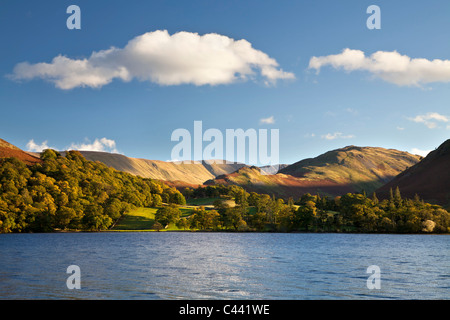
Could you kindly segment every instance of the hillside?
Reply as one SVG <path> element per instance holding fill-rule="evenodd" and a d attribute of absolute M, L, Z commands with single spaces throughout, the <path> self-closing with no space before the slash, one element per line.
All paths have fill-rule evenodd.
<path fill-rule="evenodd" d="M 210 179 L 214 179 L 216 176 L 233 172 L 245 165 L 237 163 L 233 164 L 223 164 L 209 163 L 206 161 L 199 163 L 187 164 L 154 160 L 140 159 L 127 157 L 123 155 L 103 152 L 85 151 L 79 151 L 87 160 L 94 161 L 99 161 L 117 170 L 133 174 L 141 177 L 173 182 L 175 184 L 183 182 L 192 185 L 200 185 Z"/>
<path fill-rule="evenodd" d="M 265 174 L 271 175 L 276 174 L 282 169 L 290 165 L 284 164 L 281 164 L 277 165 L 270 165 L 258 167 L 260 168 L 262 173 Z"/>
<path fill-rule="evenodd" d="M 450 206 L 450 139 L 448 139 L 435 150 L 428 154 L 423 160 L 401 173 L 391 181 L 377 190 L 377 195 L 381 198 L 385 198 L 389 196 L 389 189 L 394 189 L 398 186 L 403 196 L 412 198 L 417 194 L 425 201 L 442 205 Z"/>
<path fill-rule="evenodd" d="M 373 192 L 404 170 L 420 161 L 421 157 L 397 150 L 380 148 L 348 146 L 343 148 L 327 152 L 315 158 L 303 160 L 283 168 L 276 175 L 262 175 L 260 169 L 255 167 L 241 169 L 231 174 L 221 176 L 209 181 L 205 184 L 233 184 L 241 186 L 250 191 L 273 194 L 281 197 L 298 196 L 305 193 L 319 193 L 331 196 L 341 195 L 350 192 L 359 192 L 364 190 L 368 193 Z"/>
<path fill-rule="evenodd" d="M 19 159 L 28 165 L 32 165 L 36 163 L 40 163 L 41 161 L 39 158 L 29 154 L 23 151 L 17 147 L 1 139 L 0 140 L 0 158 L 6 158 L 13 157 Z"/>
<path fill-rule="evenodd" d="M 302 160 L 279 171 L 281 173 L 291 175 L 297 177 L 315 180 L 327 180 L 341 184 L 350 184 L 354 186 L 358 189 L 364 189 L 367 191 L 373 191 L 392 179 L 401 172 L 420 161 L 422 157 L 393 149 L 388 149 L 376 147 L 366 147 L 348 146 L 343 148 L 327 152 L 315 158 Z"/>
<path fill-rule="evenodd" d="M 218 164 L 206 162 L 189 164 L 132 158 L 123 155 L 103 152 L 85 151 L 79 151 L 87 160 L 100 162 L 114 169 L 145 178 L 150 178 L 167 182 L 171 186 L 183 189 L 189 187 L 194 188 L 202 184 L 211 185 L 218 184 L 243 186 L 248 191 L 271 194 L 286 198 L 291 196 L 296 197 L 304 193 L 321 194 L 333 196 L 365 190 L 369 194 L 390 181 L 401 172 L 419 162 L 421 157 L 397 150 L 380 148 L 348 146 L 343 148 L 327 152 L 317 157 L 303 160 L 290 165 L 280 165 L 280 169 L 277 174 L 273 167 L 250 167 L 243 164 Z M 1 139 L 0 144 L 0 157 L 16 157 L 28 164 L 33 164 L 41 161 L 38 154 L 23 151 Z M 406 188 L 405 193 L 410 189 Z"/>

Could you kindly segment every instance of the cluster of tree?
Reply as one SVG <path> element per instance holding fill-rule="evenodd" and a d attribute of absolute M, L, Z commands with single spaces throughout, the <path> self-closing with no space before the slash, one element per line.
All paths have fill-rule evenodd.
<path fill-rule="evenodd" d="M 231 185 L 232 186 L 225 186 L 220 184 L 218 185 L 204 186 L 193 189 L 188 187 L 188 188 L 183 189 L 182 193 L 187 199 L 210 198 L 214 198 L 224 196 L 230 196 L 237 191 L 244 190 L 240 187 Z"/>
<path fill-rule="evenodd" d="M 144 207 L 159 206 L 163 203 L 185 204 L 185 198 L 179 191 L 156 180 L 142 178 L 112 169 L 99 162 L 87 161 L 78 151 L 68 151 L 65 157 L 53 150 L 44 150 L 41 156 L 43 163 L 27 166 L 16 158 L 0 159 L 0 232 L 49 232 L 57 229 L 86 230 L 104 230 L 110 227 L 126 212 L 133 207 Z"/>
<path fill-rule="evenodd" d="M 221 200 L 216 200 L 214 204 L 215 208 L 208 215 L 208 211 L 203 208 L 179 224 L 184 228 L 206 229 L 247 230 L 261 231 L 265 230 L 286 232 L 293 231 L 334 232 L 368 232 L 391 233 L 419 233 L 423 232 L 444 233 L 450 232 L 450 213 L 440 206 L 426 203 L 417 196 L 413 199 L 403 199 L 398 188 L 390 193 L 389 199 L 379 201 L 375 193 L 369 198 L 365 193 L 357 194 L 350 193 L 340 197 L 330 198 L 318 195 L 304 194 L 295 203 L 291 197 L 286 203 L 283 199 L 277 199 L 266 194 L 248 193 L 243 188 L 235 186 L 210 186 L 188 191 L 185 195 L 192 197 L 211 196 L 226 198 L 234 198 L 237 206 L 231 207 Z"/>
<path fill-rule="evenodd" d="M 327 219 L 322 220 L 321 227 L 329 227 L 330 223 L 333 228 L 351 227 L 349 229 L 359 232 L 416 233 L 424 232 L 445 233 L 450 232 L 450 213 L 440 206 L 426 203 L 416 195 L 413 199 L 402 198 L 399 188 L 398 187 L 394 190 L 390 190 L 389 198 L 380 201 L 374 192 L 371 197 L 367 197 L 365 193 L 359 194 L 349 194 L 331 199 L 308 195 L 303 200 L 309 196 L 309 200 L 316 204 L 316 208 L 319 215 L 323 212 L 337 211 L 339 213 L 334 215 L 334 220 L 339 219 L 334 225 Z"/>
<path fill-rule="evenodd" d="M 240 213 L 235 210 L 221 211 L 223 210 L 208 209 L 208 210 L 203 207 L 194 208 L 189 216 L 185 217 L 180 217 L 180 209 L 175 205 L 171 205 L 160 208 L 155 215 L 155 223 L 153 227 L 155 229 L 161 229 L 168 226 L 169 223 L 175 223 L 178 228 L 184 230 L 221 230 L 225 229 L 248 230 L 240 228 L 246 224 L 242 219 Z"/>

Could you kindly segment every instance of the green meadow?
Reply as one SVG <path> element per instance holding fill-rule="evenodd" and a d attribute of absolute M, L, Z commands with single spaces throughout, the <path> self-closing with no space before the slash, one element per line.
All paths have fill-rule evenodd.
<path fill-rule="evenodd" d="M 153 227 L 155 220 L 155 215 L 158 209 L 163 206 L 158 207 L 153 207 L 149 208 L 141 207 L 133 209 L 124 214 L 120 219 L 109 231 L 156 231 Z M 181 213 L 180 218 L 187 218 L 192 215 L 193 210 L 202 207 L 208 210 L 213 209 L 213 204 L 215 200 L 222 199 L 217 197 L 207 198 L 189 199 L 185 205 L 179 205 L 178 208 Z M 181 231 L 185 229 L 180 229 L 173 223 L 171 223 L 165 228 L 159 231 Z M 232 207 L 236 205 L 234 200 L 222 200 L 222 201 Z M 249 208 L 250 213 L 252 213 L 257 209 L 253 208 Z"/>
<path fill-rule="evenodd" d="M 123 216 L 117 223 L 114 227 L 109 230 L 113 231 L 154 231 L 153 226 L 155 222 L 155 214 L 159 208 L 141 208 L 143 207 L 133 209 L 123 215 Z M 181 218 L 190 216 L 192 211 L 192 206 L 180 206 L 179 209 L 181 212 Z M 163 231 L 174 231 L 181 230 L 174 224 L 170 224 L 167 228 L 160 230 Z"/>

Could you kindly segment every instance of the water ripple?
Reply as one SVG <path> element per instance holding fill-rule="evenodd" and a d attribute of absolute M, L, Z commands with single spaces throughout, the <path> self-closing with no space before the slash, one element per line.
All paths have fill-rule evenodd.
<path fill-rule="evenodd" d="M 160 233 L 130 233 L 119 234 L 106 233 L 52 234 L 16 234 L 0 235 L 0 299 L 250 299 L 449 299 L 450 277 L 448 268 L 450 264 L 448 236 L 408 235 L 312 234 Z M 67 278 L 66 267 L 73 264 L 80 265 L 82 290 L 68 290 L 65 283 Z M 378 265 L 381 270 L 381 290 L 370 290 L 366 287 L 369 275 L 365 271 L 369 265 Z"/>

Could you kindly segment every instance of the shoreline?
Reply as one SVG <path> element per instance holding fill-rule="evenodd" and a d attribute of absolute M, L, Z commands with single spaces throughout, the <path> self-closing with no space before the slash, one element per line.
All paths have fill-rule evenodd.
<path fill-rule="evenodd" d="M 100 230 L 94 231 L 72 230 L 62 230 L 50 232 L 22 232 L 0 233 L 0 235 L 13 234 L 67 234 L 72 233 L 77 234 L 84 233 L 88 234 L 89 233 L 136 233 L 214 233 L 221 234 L 219 233 L 240 234 L 308 234 L 349 234 L 372 235 L 446 235 L 450 235 L 450 233 L 397 233 L 375 232 L 333 232 L 329 231 L 323 232 L 313 232 L 295 231 L 287 232 L 265 231 L 244 231 L 222 230 L 224 231 L 192 230 L 147 230 Z"/>

